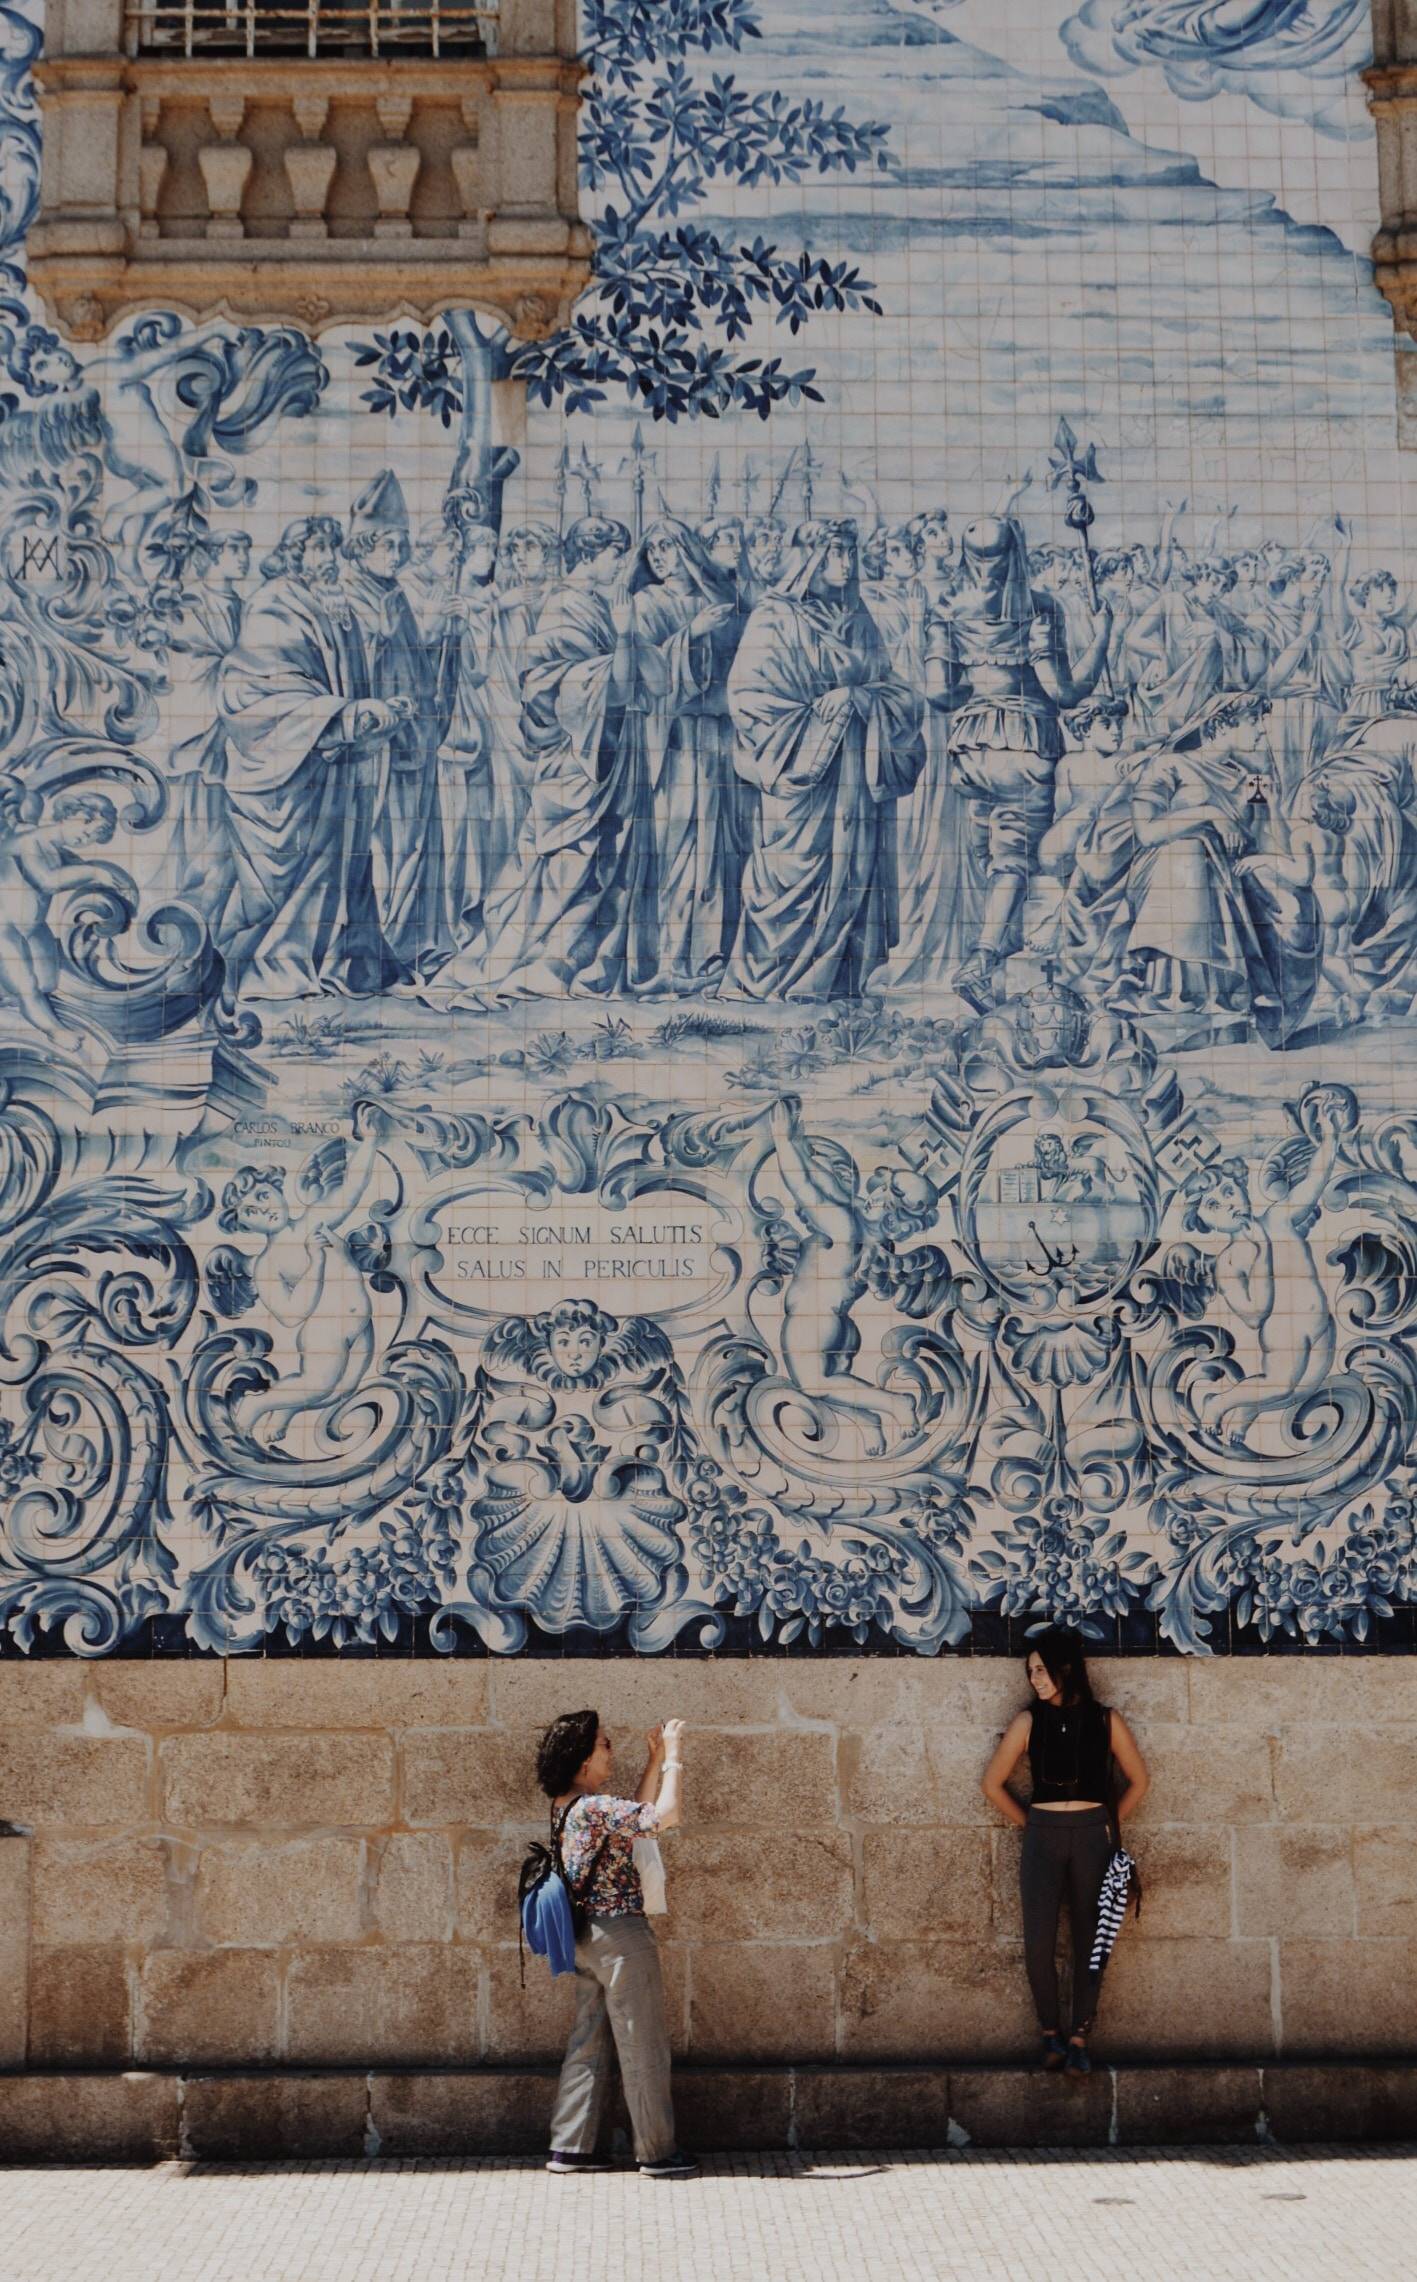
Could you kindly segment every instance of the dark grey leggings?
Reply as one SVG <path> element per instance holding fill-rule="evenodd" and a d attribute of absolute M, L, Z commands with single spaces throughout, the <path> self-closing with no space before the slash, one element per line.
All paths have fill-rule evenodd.
<path fill-rule="evenodd" d="M 1071 1811 L 1031 1808 L 1022 1843 L 1020 1878 L 1026 1968 L 1041 2028 L 1052 2031 L 1060 2026 L 1056 1947 L 1061 1907 L 1066 1896 L 1071 1923 L 1073 1955 L 1072 2014 L 1074 2031 L 1090 2024 L 1097 2006 L 1100 1977 L 1089 1969 L 1101 1886 L 1113 1849 L 1106 1810 L 1100 1807 Z"/>

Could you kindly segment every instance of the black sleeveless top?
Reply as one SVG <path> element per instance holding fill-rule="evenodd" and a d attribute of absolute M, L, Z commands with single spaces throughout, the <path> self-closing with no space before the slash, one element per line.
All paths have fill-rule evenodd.
<path fill-rule="evenodd" d="M 1082 1800 L 1107 1805 L 1111 1796 L 1110 1714 L 1107 1708 L 1092 1701 L 1057 1708 L 1037 1702 L 1032 1708 L 1028 1752 L 1032 1776 L 1032 1802 L 1038 1805 Z"/>

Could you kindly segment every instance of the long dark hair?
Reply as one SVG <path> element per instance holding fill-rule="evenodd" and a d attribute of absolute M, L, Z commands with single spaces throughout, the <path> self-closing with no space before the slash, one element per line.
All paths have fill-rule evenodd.
<path fill-rule="evenodd" d="M 1039 1656 L 1065 1703 L 1092 1704 L 1095 1700 L 1086 1665 L 1083 1642 L 1077 1633 L 1055 1628 L 1043 1632 L 1030 1639 L 1025 1657 L 1026 1673 L 1029 1659 L 1035 1654 Z"/>
<path fill-rule="evenodd" d="M 569 1791 L 580 1769 L 595 1748 L 600 1726 L 598 1711 L 587 1709 L 561 1715 L 545 1731 L 538 1746 L 536 1771 L 539 1785 L 546 1796 L 554 1800 Z"/>

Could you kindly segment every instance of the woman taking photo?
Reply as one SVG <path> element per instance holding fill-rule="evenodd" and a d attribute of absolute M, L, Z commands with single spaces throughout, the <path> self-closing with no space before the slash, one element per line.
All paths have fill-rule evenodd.
<path fill-rule="evenodd" d="M 649 1756 L 634 1798 L 620 1796 L 612 1781 L 612 1741 L 592 1709 L 558 1717 L 541 1739 L 536 1763 L 539 1786 L 552 1802 L 553 1845 L 582 1924 L 576 1942 L 576 2011 L 553 2110 L 549 2170 L 558 2174 L 610 2170 L 596 2151 L 613 2054 L 618 2060 L 640 2173 L 665 2179 L 693 2177 L 698 2166 L 677 2151 L 670 2086 L 671 2061 L 657 1944 L 645 1916 L 645 1898 L 634 1843 L 675 1827 L 680 1820 L 683 1721 L 672 1719 L 649 1733 Z"/>
<path fill-rule="evenodd" d="M 1100 1975 L 1090 1968 L 1102 1883 L 1114 1849 L 1116 1827 L 1143 1801 L 1150 1784 L 1145 1763 L 1125 1720 L 1093 1697 L 1080 1641 L 1075 1635 L 1055 1630 L 1040 1637 L 1026 1655 L 1026 1673 L 1035 1701 L 1012 1719 L 982 1779 L 983 1794 L 1024 1836 L 1019 1867 L 1026 1966 L 1043 2040 L 1043 2066 L 1078 2078 L 1091 2072 L 1087 2041 L 1096 2014 Z M 1073 1952 L 1071 2031 L 1066 2043 L 1061 2034 L 1056 1952 L 1059 1918 L 1065 1894 L 1068 1902 Z M 1005 1787 L 1025 1754 L 1031 1763 L 1032 1795 L 1027 1811 Z M 1113 1760 L 1126 1783 L 1119 1793 L 1113 1781 Z"/>

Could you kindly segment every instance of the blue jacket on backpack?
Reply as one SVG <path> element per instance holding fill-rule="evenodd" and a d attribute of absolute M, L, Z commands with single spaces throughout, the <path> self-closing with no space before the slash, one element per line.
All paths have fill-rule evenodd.
<path fill-rule="evenodd" d="M 546 1958 L 553 1977 L 575 1972 L 575 1931 L 570 1897 L 565 1881 L 558 1869 L 552 1868 L 523 1895 L 521 1911 L 522 1927 L 527 1947 Z"/>

